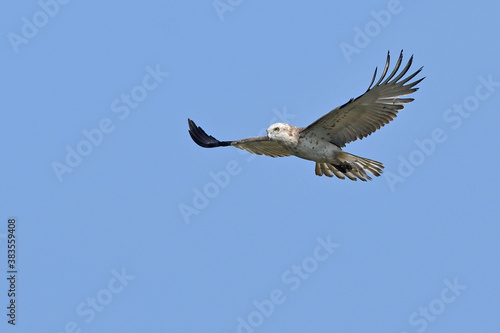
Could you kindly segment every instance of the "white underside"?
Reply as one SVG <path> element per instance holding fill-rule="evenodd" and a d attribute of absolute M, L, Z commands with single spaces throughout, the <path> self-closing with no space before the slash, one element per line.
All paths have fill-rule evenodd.
<path fill-rule="evenodd" d="M 300 139 L 298 145 L 290 148 L 296 156 L 305 159 L 318 162 L 338 162 L 337 156 L 339 152 L 344 152 L 339 147 L 325 140 Z"/>
<path fill-rule="evenodd" d="M 329 177 L 335 176 L 341 179 L 348 178 L 352 180 L 359 179 L 363 181 L 372 180 L 367 172 L 379 177 L 382 172 L 383 167 L 382 163 L 350 154 L 344 151 L 339 147 L 323 139 L 300 138 L 295 146 L 294 142 L 283 143 L 287 148 L 291 154 L 303 159 L 314 161 L 316 162 L 315 173 L 319 176 L 325 175 Z"/>

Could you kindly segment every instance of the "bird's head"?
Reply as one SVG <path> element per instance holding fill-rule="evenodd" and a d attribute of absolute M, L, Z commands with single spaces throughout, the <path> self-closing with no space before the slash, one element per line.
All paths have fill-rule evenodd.
<path fill-rule="evenodd" d="M 282 143 L 298 145 L 298 133 L 297 128 L 288 124 L 282 123 L 276 123 L 272 125 L 267 129 L 267 134 L 270 140 L 284 142 Z"/>

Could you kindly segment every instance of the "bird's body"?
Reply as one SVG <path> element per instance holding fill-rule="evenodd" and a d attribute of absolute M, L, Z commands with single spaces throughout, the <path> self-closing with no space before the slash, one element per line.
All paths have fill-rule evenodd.
<path fill-rule="evenodd" d="M 342 152 L 342 149 L 322 138 L 316 138 L 304 135 L 303 137 L 299 136 L 298 144 L 292 148 L 293 155 L 304 159 L 318 162 L 322 162 L 335 161 L 338 153 Z"/>
<path fill-rule="evenodd" d="M 317 137 L 313 134 L 301 134 L 301 128 L 296 127 L 288 124 L 278 123 L 271 125 L 267 132 L 270 140 L 277 142 L 291 153 L 289 154 L 304 159 L 319 162 L 327 162 L 336 160 L 336 155 L 343 151 L 339 147 L 322 138 Z M 279 133 L 284 133 L 284 135 L 278 137 Z M 279 130 L 277 134 L 275 128 Z"/>
<path fill-rule="evenodd" d="M 306 127 L 296 127 L 288 124 L 278 123 L 271 125 L 267 130 L 267 136 L 257 137 L 233 141 L 220 141 L 208 135 L 192 121 L 188 120 L 191 138 L 199 145 L 206 148 L 225 146 L 233 146 L 256 154 L 274 157 L 293 156 L 316 162 L 315 172 L 317 176 L 325 175 L 329 177 L 335 176 L 341 179 L 348 178 L 352 180 L 372 180 L 367 172 L 380 177 L 383 167 L 382 163 L 350 154 L 342 150 L 346 143 L 366 137 L 395 118 L 398 111 L 404 108 L 403 104 L 410 102 L 414 99 L 400 97 L 412 93 L 418 89 L 413 87 L 423 79 L 406 84 L 422 70 L 420 69 L 406 78 L 402 79 L 412 64 L 412 56 L 402 72 L 395 76 L 402 62 L 402 52 L 394 69 L 388 77 L 382 82 L 388 70 L 390 57 L 388 53 L 387 61 L 383 72 L 377 83 L 372 87 L 376 77 L 376 70 L 369 88 L 364 94 L 331 111 Z"/>
<path fill-rule="evenodd" d="M 292 155 L 304 159 L 316 162 L 316 173 L 319 177 L 324 174 L 330 177 L 334 175 L 344 180 L 345 176 L 353 180 L 360 179 L 366 181 L 372 178 L 365 172 L 368 171 L 377 176 L 381 174 L 383 167 L 381 163 L 367 159 L 362 158 L 345 152 L 341 148 L 313 132 L 308 133 L 303 131 L 304 128 L 300 128 L 287 124 L 281 123 L 277 123 L 270 126 L 267 131 L 267 135 L 271 141 L 276 142 Z"/>

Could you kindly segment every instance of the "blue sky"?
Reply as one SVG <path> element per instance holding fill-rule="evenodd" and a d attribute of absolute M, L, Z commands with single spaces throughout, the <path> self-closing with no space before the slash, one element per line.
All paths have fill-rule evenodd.
<path fill-rule="evenodd" d="M 0 7 L 1 55 L 0 67 L 2 155 L 0 249 L 1 332 L 396 332 L 493 332 L 500 324 L 498 312 L 499 287 L 498 165 L 500 82 L 499 5 L 492 2 L 362 1 L 338 4 L 334 2 L 199 1 L 91 2 L 43 0 L 1 3 Z M 203 149 L 192 142 L 187 131 L 188 116 L 221 141 L 261 135 L 271 123 L 279 121 L 302 127 L 367 89 L 376 66 L 382 68 L 389 50 L 394 60 L 402 49 L 406 60 L 414 54 L 414 69 L 424 66 L 415 100 L 391 123 L 367 138 L 348 144 L 346 151 L 385 163 L 385 175 L 366 183 L 315 176 L 314 163 L 292 157 L 276 159 L 251 155 L 233 148 Z M 16 219 L 16 328 L 7 322 L 8 290 L 7 255 L 8 219 Z"/>

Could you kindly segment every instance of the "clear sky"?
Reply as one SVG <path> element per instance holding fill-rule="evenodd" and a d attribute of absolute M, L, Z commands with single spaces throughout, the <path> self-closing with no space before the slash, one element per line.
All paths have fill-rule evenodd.
<path fill-rule="evenodd" d="M 1 174 L 0 227 L 0 332 L 349 332 L 496 332 L 500 326 L 499 307 L 499 155 L 500 87 L 499 4 L 494 2 L 397 0 L 342 2 L 209 0 L 201 1 L 90 2 L 61 0 L 28 1 L 0 3 Z M 390 124 L 365 139 L 347 145 L 348 152 L 385 163 L 385 175 L 367 183 L 315 176 L 313 162 L 297 159 L 254 156 L 234 148 L 202 149 L 191 140 L 186 129 L 188 116 L 221 141 L 262 135 L 265 128 L 277 121 L 303 126 L 368 89 L 375 67 L 383 68 L 389 50 L 394 62 L 402 49 L 406 60 L 414 54 L 414 71 L 424 65 L 416 98 Z M 14 280 L 7 271 L 8 219 L 15 219 L 16 252 Z M 15 302 L 15 328 L 7 322 L 11 299 Z M 12 281 L 16 296 L 8 297 Z"/>

